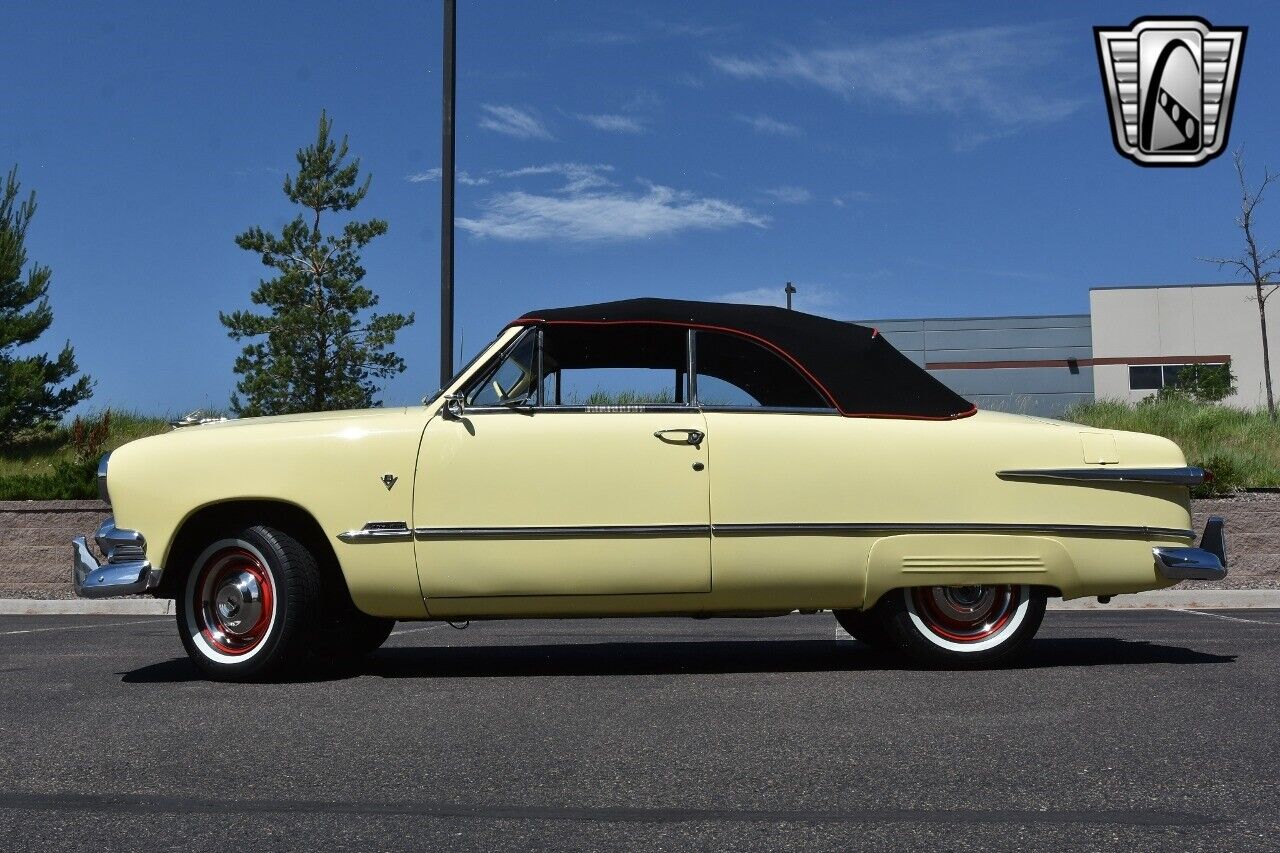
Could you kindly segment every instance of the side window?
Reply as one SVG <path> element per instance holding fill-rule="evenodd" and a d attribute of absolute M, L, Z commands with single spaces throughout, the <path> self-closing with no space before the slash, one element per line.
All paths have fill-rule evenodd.
<path fill-rule="evenodd" d="M 695 356 L 697 373 L 696 392 L 699 405 L 709 408 L 749 408 L 772 407 L 827 410 L 831 406 L 805 377 L 778 354 L 761 345 L 736 335 L 699 331 L 696 336 Z"/>
<path fill-rule="evenodd" d="M 549 324 L 543 328 L 543 372 L 542 405 L 547 407 L 673 405 L 687 405 L 687 330 L 672 326 L 632 324 L 567 325 Z"/>
<path fill-rule="evenodd" d="M 469 388 L 466 394 L 467 406 L 484 407 L 529 404 L 536 403 L 537 382 L 536 347 L 537 337 L 535 332 L 527 332 L 521 337 L 516 345 L 496 367 L 487 372 L 481 380 Z"/>

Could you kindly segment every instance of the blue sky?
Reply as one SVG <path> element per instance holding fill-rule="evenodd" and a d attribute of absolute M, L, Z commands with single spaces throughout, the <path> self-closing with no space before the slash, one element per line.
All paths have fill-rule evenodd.
<path fill-rule="evenodd" d="M 1091 29 L 1158 12 L 1192 11 L 1217 24 L 1251 27 L 1229 145 L 1243 146 L 1252 166 L 1280 168 L 1280 81 L 1274 52 L 1280 15 L 1274 4 L 1199 4 L 1188 11 L 1136 3 L 915 4 L 647 2 L 461 3 L 459 15 L 457 334 L 468 357 L 508 321 L 529 308 L 644 295 L 726 299 L 779 298 L 786 279 L 799 287 L 797 307 L 844 318 L 1084 312 L 1090 285 L 1218 280 L 1226 277 L 1195 257 L 1233 253 L 1237 196 L 1228 156 L 1197 169 L 1142 169 L 1113 151 Z M 55 326 L 41 344 L 51 350 L 69 337 L 98 388 L 89 408 L 112 406 L 171 412 L 226 404 L 238 345 L 226 337 L 217 312 L 244 306 L 264 269 L 232 239 L 252 224 L 276 229 L 293 215 L 279 187 L 296 149 L 311 140 L 321 108 L 327 109 L 374 180 L 361 214 L 388 219 L 391 231 L 366 250 L 367 281 L 387 309 L 417 312 L 397 347 L 410 368 L 382 393 L 386 404 L 412 403 L 438 385 L 439 152 L 440 12 L 436 3 L 17 4 L 6 11 L 5 97 L 0 100 L 0 167 L 16 162 L 41 204 L 28 241 L 32 258 L 52 266 Z M 1280 243 L 1280 210 L 1263 213 L 1264 232 Z"/>

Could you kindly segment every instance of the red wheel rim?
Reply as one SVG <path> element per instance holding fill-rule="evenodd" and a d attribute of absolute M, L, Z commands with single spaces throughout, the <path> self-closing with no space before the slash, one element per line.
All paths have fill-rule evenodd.
<path fill-rule="evenodd" d="M 199 571 L 194 588 L 192 605 L 199 632 L 211 647 L 222 654 L 234 656 L 247 654 L 259 646 L 268 634 L 273 621 L 275 602 L 273 577 L 259 556 L 246 548 L 233 546 L 220 550 L 209 556 Z"/>
<path fill-rule="evenodd" d="M 1015 615 L 1020 602 L 1019 587 L 1007 585 L 953 587 L 936 586 L 912 589 L 910 593 L 917 613 L 924 625 L 934 634 L 955 643 L 979 643 L 1000 633 Z"/>

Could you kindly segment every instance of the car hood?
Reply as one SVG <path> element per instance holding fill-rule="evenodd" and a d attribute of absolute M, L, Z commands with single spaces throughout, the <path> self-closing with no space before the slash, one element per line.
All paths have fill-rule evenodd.
<path fill-rule="evenodd" d="M 312 423 L 312 422 L 377 419 L 402 415 L 408 412 L 408 407 L 394 407 L 392 408 L 375 408 L 332 411 L 231 419 L 190 426 L 181 427 L 176 431 L 182 433 L 212 430 L 238 429 L 249 427 Z"/>

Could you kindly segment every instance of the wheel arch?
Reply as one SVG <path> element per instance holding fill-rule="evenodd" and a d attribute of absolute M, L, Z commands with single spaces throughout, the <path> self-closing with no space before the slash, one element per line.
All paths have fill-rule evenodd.
<path fill-rule="evenodd" d="M 903 588 L 938 586 L 987 585 L 1025 585 L 1047 589 L 1049 596 L 1061 596 L 1064 589 L 1074 589 L 1079 583 L 1075 562 L 1062 543 L 1044 536 L 1000 534 L 948 534 L 908 534 L 885 537 L 876 542 L 869 553 L 863 609 L 870 609 L 888 592 Z"/>
<path fill-rule="evenodd" d="M 230 499 L 206 505 L 189 513 L 178 526 L 164 559 L 162 580 L 155 592 L 156 598 L 177 598 L 192 564 L 212 536 L 259 524 L 280 529 L 297 538 L 315 557 L 324 576 L 335 582 L 325 585 L 346 600 L 342 603 L 350 604 L 351 598 L 344 574 L 333 547 L 320 524 L 310 512 L 297 504 L 277 499 Z"/>

